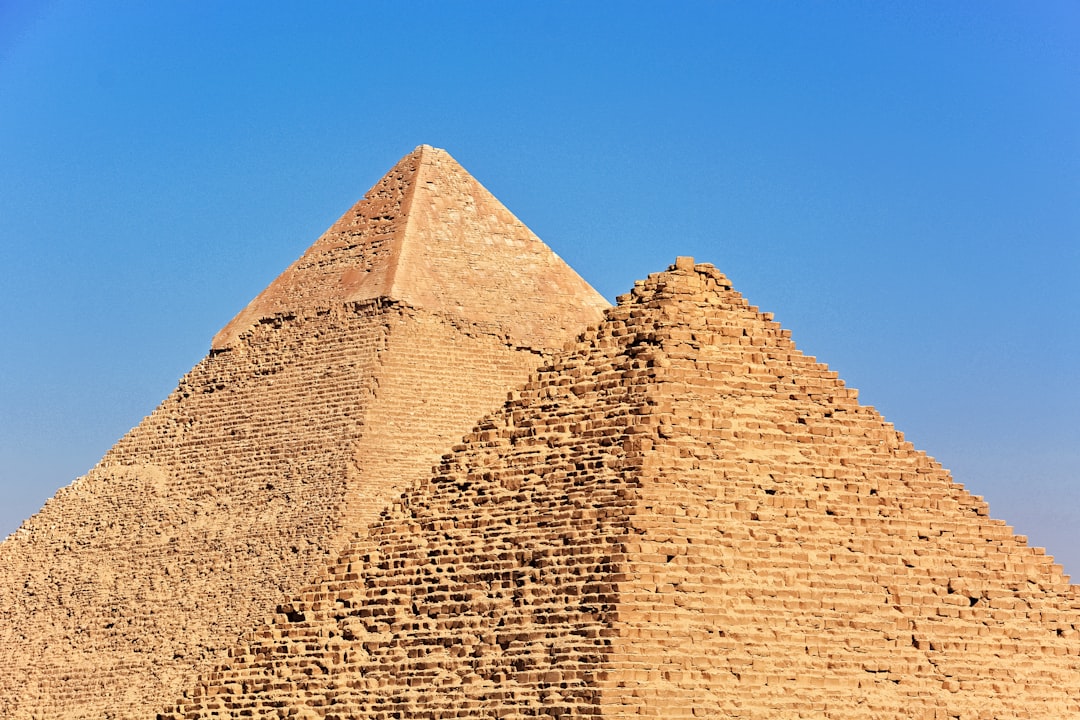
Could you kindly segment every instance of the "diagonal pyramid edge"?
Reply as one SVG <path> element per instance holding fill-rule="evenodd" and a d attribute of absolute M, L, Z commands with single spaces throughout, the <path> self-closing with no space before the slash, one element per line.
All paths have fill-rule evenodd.
<path fill-rule="evenodd" d="M 231 347 L 242 333 L 265 318 L 331 307 L 343 303 L 383 298 L 472 321 L 525 347 L 558 349 L 579 328 L 596 322 L 609 303 L 444 150 L 422 144 L 403 158 L 301 256 L 218 333 L 211 342 L 215 351 Z"/>
<path fill-rule="evenodd" d="M 313 585 L 235 651 L 228 667 L 209 677 L 169 717 L 200 718 L 283 702 L 301 713 L 336 705 L 352 717 L 518 716 L 795 716 L 809 708 L 838 717 L 991 716 L 1063 717 L 1080 713 L 1079 594 L 1052 559 L 1027 545 L 924 453 L 919 452 L 824 365 L 796 350 L 789 332 L 743 299 L 716 268 L 681 257 L 675 266 L 638 283 L 575 347 L 556 357 L 452 449 L 430 477 L 408 492 Z M 222 687 L 244 688 L 231 698 Z"/>
<path fill-rule="evenodd" d="M 403 243 L 410 234 L 417 174 L 438 150 L 422 147 L 405 158 L 220 334 L 209 354 L 188 373 L 154 411 L 115 444 L 89 473 L 63 489 L 0 546 L 0 607 L 8 621 L 0 631 L 0 656 L 11 671 L 0 680 L 0 715 L 18 720 L 40 717 L 132 717 L 177 695 L 205 668 L 212 667 L 239 636 L 280 599 L 293 595 L 403 488 L 426 474 L 444 449 L 502 401 L 551 352 L 600 319 L 605 302 L 571 271 L 558 276 L 596 303 L 577 307 L 580 326 L 564 317 L 533 334 L 518 332 L 516 309 L 524 306 L 540 320 L 547 311 L 574 316 L 552 284 L 538 283 L 528 297 L 510 294 L 503 298 L 466 292 L 469 274 L 447 276 L 465 304 L 480 299 L 488 303 L 479 309 L 393 298 Z M 462 207 L 487 208 L 496 202 L 471 192 L 458 198 Z M 465 228 L 444 235 L 475 249 L 484 238 L 462 237 Z M 488 273 L 513 267 L 510 261 L 488 265 Z"/>

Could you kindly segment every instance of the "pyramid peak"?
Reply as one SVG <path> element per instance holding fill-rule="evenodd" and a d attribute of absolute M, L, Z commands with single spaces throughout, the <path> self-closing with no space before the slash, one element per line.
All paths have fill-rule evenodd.
<path fill-rule="evenodd" d="M 695 267 L 694 258 L 691 256 L 677 256 L 675 263 L 671 266 L 669 266 L 669 270 L 675 270 L 692 271 Z"/>
<path fill-rule="evenodd" d="M 429 160 L 440 157 L 444 157 L 448 158 L 456 164 L 457 163 L 447 150 L 427 144 L 420 144 L 415 147 L 413 151 L 404 156 L 403 160 L 410 158 L 414 158 L 421 161 Z"/>
<path fill-rule="evenodd" d="M 651 274 L 643 280 L 636 281 L 631 291 L 617 297 L 618 305 L 642 303 L 682 296 L 705 295 L 722 291 L 733 291 L 733 286 L 729 279 L 711 263 L 695 263 L 693 258 L 681 256 L 664 271 Z"/>
<path fill-rule="evenodd" d="M 0 663 L 13 671 L 0 678 L 0 717 L 135 717 L 175 696 L 281 597 L 289 597 L 378 516 L 384 504 L 424 477 L 445 449 L 494 409 L 558 348 L 600 320 L 606 302 L 443 150 L 421 145 L 400 160 L 372 189 L 215 338 L 212 352 L 181 379 L 175 390 L 88 473 L 63 490 L 0 548 L 0 605 L 8 621 L 0 629 Z"/>
<path fill-rule="evenodd" d="M 560 348 L 567 330 L 597 322 L 608 303 L 444 150 L 423 143 L 404 157 L 294 263 L 214 337 L 213 349 L 226 350 L 261 320 L 277 316 L 325 310 L 338 304 L 383 298 L 470 321 L 514 340 L 520 347 Z"/>

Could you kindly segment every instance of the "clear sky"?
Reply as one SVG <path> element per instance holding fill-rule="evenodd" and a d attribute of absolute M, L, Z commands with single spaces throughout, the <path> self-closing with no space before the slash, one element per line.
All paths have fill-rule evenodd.
<path fill-rule="evenodd" d="M 1080 581 L 1080 5 L 1074 2 L 419 3 L 87 2 L 0 0 L 0 536 L 12 531 L 58 489 L 91 468 L 116 440 L 156 406 L 208 349 L 210 338 L 403 155 L 422 142 L 445 148 L 609 299 L 683 254 L 717 264 L 752 302 L 776 314 L 803 350 L 826 362 L 900 429 L 1034 544 L 1045 546 Z"/>

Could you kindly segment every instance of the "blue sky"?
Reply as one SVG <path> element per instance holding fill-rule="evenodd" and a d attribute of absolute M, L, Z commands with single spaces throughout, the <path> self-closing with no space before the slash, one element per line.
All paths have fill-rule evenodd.
<path fill-rule="evenodd" d="M 59 488 L 87 471 L 119 437 L 154 408 L 208 349 L 210 338 L 404 154 L 422 142 L 445 148 L 609 299 L 683 254 L 717 264 L 752 302 L 776 314 L 803 350 L 830 364 L 853 387 L 1004 519 L 1080 577 L 1080 5 L 1070 2 L 456 3 L 6 2 L 0 9 L 0 536 L 13 530 Z"/>

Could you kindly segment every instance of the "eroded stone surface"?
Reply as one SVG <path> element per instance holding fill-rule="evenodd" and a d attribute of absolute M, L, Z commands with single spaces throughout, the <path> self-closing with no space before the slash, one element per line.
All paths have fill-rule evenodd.
<path fill-rule="evenodd" d="M 600 317 L 603 300 L 442 151 L 424 146 L 405 158 L 303 256 L 216 337 L 213 350 L 155 411 L 125 437 L 84 477 L 62 490 L 0 547 L 0 718 L 137 718 L 174 699 L 260 619 L 316 575 L 402 488 L 428 473 L 440 454 L 552 352 Z M 526 292 L 500 296 L 485 285 L 491 272 L 515 278 Z M 441 293 L 459 303 L 439 302 L 408 291 L 411 283 L 439 281 Z M 466 257 L 485 246 L 481 272 Z M 537 318 L 561 317 L 537 331 Z"/>
<path fill-rule="evenodd" d="M 0 716 L 7 718 L 333 718 L 591 717 L 887 718 L 1080 717 L 1080 595 L 1051 559 L 1022 539 L 846 387 L 826 366 L 797 351 L 788 332 L 745 301 L 717 269 L 681 256 L 671 269 L 638 282 L 601 323 L 561 354 L 552 350 L 599 313 L 602 302 L 442 151 L 421 147 L 411 154 L 215 338 L 213 351 L 154 413 L 117 444 L 88 475 L 62 491 L 0 547 Z"/>
<path fill-rule="evenodd" d="M 826 366 L 797 351 L 788 332 L 744 300 L 717 269 L 681 258 L 677 266 L 637 284 L 597 329 L 547 366 L 447 454 L 433 475 L 406 493 L 307 588 L 234 648 L 230 656 L 162 717 L 172 720 L 220 717 L 378 718 L 549 717 L 933 718 L 1072 717 L 1080 715 L 1080 599 L 1059 566 L 987 513 L 987 506 L 856 397 Z"/>

